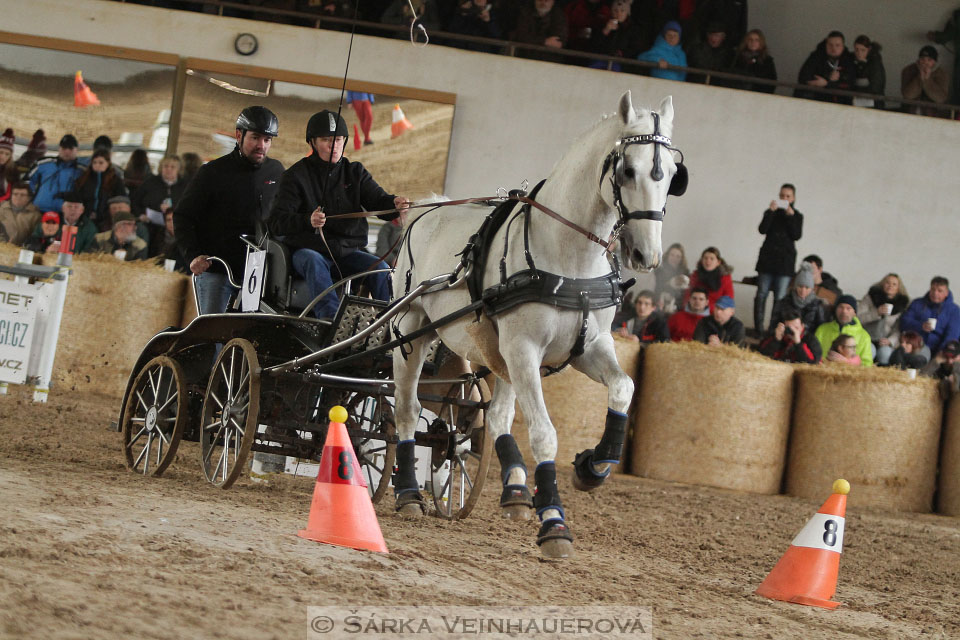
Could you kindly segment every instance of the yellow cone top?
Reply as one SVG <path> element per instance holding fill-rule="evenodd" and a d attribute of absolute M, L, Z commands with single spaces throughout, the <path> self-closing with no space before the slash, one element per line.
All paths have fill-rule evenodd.
<path fill-rule="evenodd" d="M 344 407 L 337 405 L 332 408 L 329 412 L 328 416 L 331 422 L 341 423 L 345 423 L 348 418 L 348 412 Z"/>
<path fill-rule="evenodd" d="M 834 481 L 832 488 L 832 493 L 837 494 L 847 495 L 850 490 L 850 485 L 848 481 L 842 478 Z"/>

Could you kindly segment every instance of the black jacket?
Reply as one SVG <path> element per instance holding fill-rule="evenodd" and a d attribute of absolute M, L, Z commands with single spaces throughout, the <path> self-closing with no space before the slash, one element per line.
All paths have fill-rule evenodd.
<path fill-rule="evenodd" d="M 807 333 L 813 335 L 819 325 L 826 321 L 826 315 L 821 301 L 815 297 L 804 305 L 800 307 L 796 301 L 796 293 L 790 292 L 774 306 L 771 316 L 769 330 L 773 331 L 780 322 L 788 309 L 793 309 L 799 313 Z"/>
<path fill-rule="evenodd" d="M 730 71 L 740 75 L 771 80 L 777 80 L 777 73 L 773 57 L 768 55 L 761 57 L 757 54 L 745 50 L 735 57 Z M 724 86 L 760 92 L 773 93 L 777 88 L 773 85 L 769 85 L 746 82 L 726 81 Z"/>
<path fill-rule="evenodd" d="M 172 185 L 167 185 L 160 175 L 150 175 L 144 181 L 133 193 L 131 198 L 132 210 L 135 216 L 143 215 L 148 207 L 156 211 L 161 211 L 163 201 L 170 197 L 174 209 L 179 205 L 186 187 L 186 181 L 179 179 Z"/>
<path fill-rule="evenodd" d="M 743 346 L 745 339 L 745 328 L 742 322 L 735 317 L 731 317 L 725 325 L 720 326 L 712 316 L 707 316 L 697 323 L 694 333 L 693 340 L 701 342 L 707 345 L 710 335 L 717 335 L 722 343 Z"/>
<path fill-rule="evenodd" d="M 856 67 L 854 55 L 845 48 L 838 59 L 832 60 L 826 55 L 826 38 L 818 44 L 817 49 L 808 56 L 798 75 L 798 83 L 804 85 L 818 75 L 828 81 L 824 89 L 836 89 L 853 90 L 856 78 Z M 823 101 L 851 104 L 853 99 L 846 97 L 840 97 L 802 89 L 796 89 L 794 96 Z M 832 65 L 836 65 L 840 73 L 837 81 L 829 81 L 833 70 Z"/>
<path fill-rule="evenodd" d="M 777 340 L 774 335 L 768 336 L 759 346 L 760 353 L 776 360 L 788 362 L 812 364 L 820 363 L 822 356 L 822 349 L 812 332 L 804 331 L 800 343 L 795 343 L 785 336 L 783 340 Z"/>
<path fill-rule="evenodd" d="M 345 213 L 394 209 L 394 196 L 387 193 L 377 184 L 362 164 L 343 158 L 333 166 L 313 154 L 297 162 L 284 172 L 280 181 L 279 190 L 270 214 L 268 225 L 272 234 L 283 237 L 284 243 L 295 248 L 309 248 L 334 259 L 366 247 L 368 240 L 368 223 L 364 217 L 340 220 L 328 220 L 324 226 L 322 236 L 310 225 L 310 215 L 320 205 L 328 216 Z M 397 212 L 378 216 L 385 221 L 397 218 Z"/>
<path fill-rule="evenodd" d="M 782 276 L 791 276 L 795 273 L 796 251 L 795 242 L 799 240 L 802 235 L 803 215 L 796 209 L 794 215 L 788 215 L 782 208 L 771 212 L 768 208 L 764 212 L 758 231 L 766 236 L 761 248 L 756 266 L 757 272 Z"/>
<path fill-rule="evenodd" d="M 242 278 L 245 261 L 245 244 L 238 238 L 242 234 L 256 234 L 258 224 L 269 210 L 278 189 L 283 167 L 279 161 L 267 158 L 258 168 L 244 159 L 236 148 L 232 152 L 203 165 L 187 187 L 174 213 L 175 236 L 187 266 L 199 255 L 219 256 L 228 262 L 236 278 Z M 211 270 L 223 272 L 222 268 L 215 262 Z"/>

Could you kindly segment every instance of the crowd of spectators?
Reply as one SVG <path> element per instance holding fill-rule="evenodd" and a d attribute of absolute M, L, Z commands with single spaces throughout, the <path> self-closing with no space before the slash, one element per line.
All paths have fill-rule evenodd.
<path fill-rule="evenodd" d="M 0 138 L 0 240 L 38 252 L 59 252 L 62 229 L 65 225 L 76 226 L 74 253 L 109 253 L 124 261 L 153 260 L 182 272 L 188 271 L 173 243 L 172 214 L 189 180 L 184 174 L 185 163 L 175 154 L 161 159 L 156 175 L 152 171 L 144 149 L 134 150 L 124 169 L 112 163 L 112 141 L 105 134 L 95 138 L 90 156 L 79 157 L 79 141 L 71 134 L 64 135 L 59 142 L 56 156 L 48 155 L 44 130 L 37 130 L 24 153 L 14 159 L 14 132 L 8 128 Z M 194 174 L 201 163 L 197 154 L 184 154 L 190 161 Z"/>
<path fill-rule="evenodd" d="M 410 27 L 396 35 L 404 38 L 423 33 L 420 29 L 533 45 L 540 48 L 516 48 L 516 56 L 645 74 L 678 81 L 706 82 L 709 74 L 685 71 L 684 67 L 711 72 L 709 82 L 721 86 L 772 93 L 776 85 L 755 80 L 779 80 L 773 54 L 761 29 L 748 29 L 747 0 L 373 0 L 355 5 L 347 0 L 235 0 L 230 8 L 180 0 L 128 0 L 141 4 L 206 12 L 309 26 L 344 29 L 345 23 L 322 22 L 324 17 L 352 19 Z M 866 35 L 858 35 L 850 45 L 841 31 L 829 31 L 807 58 L 795 77 L 780 78 L 803 86 L 793 92 L 798 97 L 882 109 L 888 106 L 885 102 L 886 74 L 879 44 Z M 931 44 L 920 49 L 916 60 L 901 61 L 902 98 L 933 103 L 958 103 L 958 88 L 939 63 L 939 50 Z M 431 42 L 491 53 L 503 52 L 513 46 L 433 37 Z M 960 41 L 960 27 L 951 20 L 942 31 L 931 31 L 926 35 L 931 42 L 944 45 Z M 582 56 L 565 56 L 545 50 L 552 49 L 643 61 L 650 65 L 630 65 Z M 944 116 L 950 112 L 931 106 L 904 106 L 902 110 L 923 115 Z M 846 96 L 818 91 L 814 88 L 856 91 L 872 96 Z M 242 9 L 242 3 L 255 8 L 300 12 L 300 16 Z M 713 76 L 716 72 L 744 77 Z"/>

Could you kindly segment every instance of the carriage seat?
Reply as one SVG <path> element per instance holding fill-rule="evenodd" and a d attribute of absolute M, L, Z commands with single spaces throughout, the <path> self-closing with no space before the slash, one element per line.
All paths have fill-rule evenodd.
<path fill-rule="evenodd" d="M 267 238 L 265 242 L 266 253 L 266 272 L 261 305 L 267 307 L 264 310 L 276 313 L 290 314 L 299 313 L 309 304 L 312 299 L 307 281 L 301 278 L 294 270 L 292 264 L 292 250 L 278 239 Z"/>

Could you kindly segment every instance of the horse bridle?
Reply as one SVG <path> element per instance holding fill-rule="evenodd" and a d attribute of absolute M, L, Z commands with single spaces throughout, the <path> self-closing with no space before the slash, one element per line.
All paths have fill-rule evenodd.
<path fill-rule="evenodd" d="M 622 227 L 631 220 L 643 220 L 662 221 L 665 214 L 665 206 L 660 210 L 648 210 L 630 211 L 624 204 L 621 193 L 621 187 L 625 177 L 625 153 L 628 147 L 635 144 L 641 145 L 654 144 L 653 163 L 650 174 L 652 179 L 659 181 L 665 178 L 661 165 L 660 146 L 680 154 L 679 166 L 683 164 L 683 153 L 673 146 L 670 138 L 660 133 L 660 114 L 651 112 L 654 122 L 654 133 L 644 134 L 622 138 L 616 142 L 614 148 L 605 158 L 600 178 L 601 185 L 608 171 L 612 171 L 610 179 L 613 192 L 614 204 L 618 211 L 619 219 L 614 228 L 614 235 L 618 236 Z"/>

